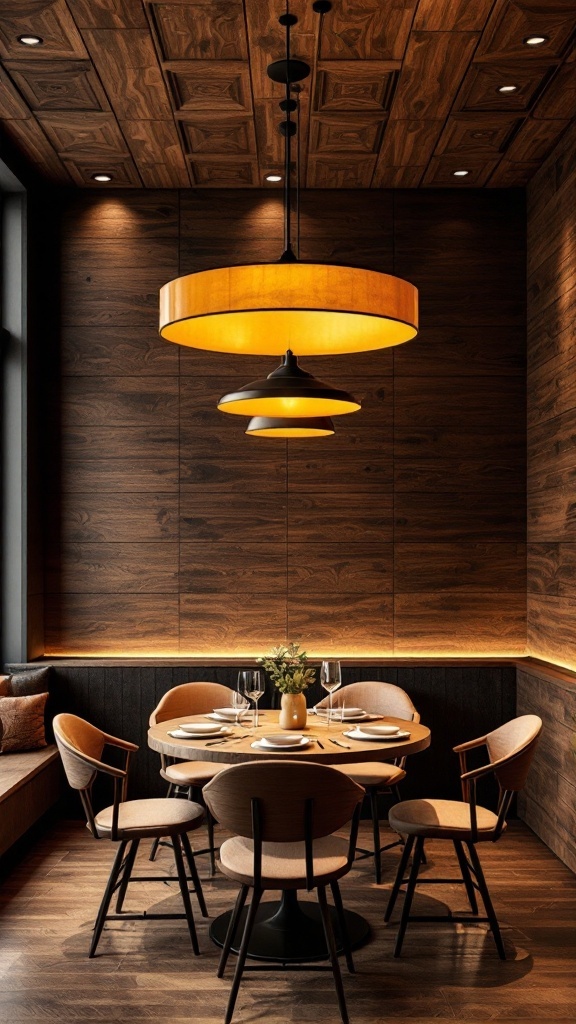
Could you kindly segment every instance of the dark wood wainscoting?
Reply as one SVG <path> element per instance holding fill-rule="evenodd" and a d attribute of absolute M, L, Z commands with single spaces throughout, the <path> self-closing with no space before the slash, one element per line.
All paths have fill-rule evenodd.
<path fill-rule="evenodd" d="M 484 665 L 444 665 L 403 667 L 365 664 L 343 666 L 343 684 L 363 679 L 383 680 L 399 685 L 409 693 L 425 724 L 432 729 L 432 744 L 428 750 L 412 758 L 403 791 L 406 796 L 460 796 L 458 761 L 451 749 L 455 744 L 482 734 L 514 716 L 516 703 L 516 665 L 491 663 Z M 133 761 L 132 796 L 163 795 L 165 787 L 158 774 L 159 758 L 147 748 L 148 717 L 160 698 L 168 689 L 183 682 L 205 680 L 235 687 L 239 666 L 193 666 L 104 664 L 78 665 L 54 663 L 51 686 L 53 712 L 68 711 L 84 717 L 105 731 L 138 743 L 140 748 Z M 307 704 L 311 706 L 326 695 L 317 682 L 307 693 Z M 268 690 L 260 705 L 270 708 L 272 695 Z"/>

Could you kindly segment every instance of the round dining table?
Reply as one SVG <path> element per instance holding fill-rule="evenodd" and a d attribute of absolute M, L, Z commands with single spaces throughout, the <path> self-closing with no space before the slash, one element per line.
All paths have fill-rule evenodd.
<path fill-rule="evenodd" d="M 430 730 L 424 725 L 391 717 L 373 716 L 375 724 L 394 724 L 410 735 L 399 740 L 357 740 L 345 735 L 354 728 L 354 723 L 327 723 L 322 717 L 310 714 L 306 726 L 296 731 L 311 741 L 300 749 L 264 750 L 253 745 L 264 736 L 280 732 L 278 711 L 260 711 L 257 729 L 253 727 L 251 715 L 244 717 L 239 725 L 232 724 L 226 737 L 178 738 L 171 736 L 183 723 L 207 723 L 210 719 L 204 715 L 181 717 L 150 727 L 147 741 L 153 750 L 179 760 L 207 760 L 229 765 L 255 760 L 304 760 L 330 765 L 375 761 L 391 761 L 422 751 L 430 745 Z M 328 955 L 318 903 L 298 900 L 296 890 L 285 890 L 280 901 L 261 903 L 247 953 L 251 959 L 287 965 L 327 959 Z M 371 932 L 369 922 L 356 912 L 344 910 L 350 948 L 358 948 L 369 939 Z M 231 914 L 231 910 L 213 920 L 210 930 L 211 937 L 218 946 L 223 946 Z M 336 913 L 332 907 L 333 924 L 339 953 L 344 950 Z M 244 909 L 232 946 L 233 952 L 238 952 L 246 911 Z"/>

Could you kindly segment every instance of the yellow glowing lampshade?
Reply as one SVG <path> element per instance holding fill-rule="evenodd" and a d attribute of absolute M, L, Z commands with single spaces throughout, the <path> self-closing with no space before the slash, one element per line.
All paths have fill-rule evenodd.
<path fill-rule="evenodd" d="M 300 419 L 276 418 L 268 418 L 258 416 L 251 419 L 248 424 L 245 433 L 250 436 L 273 438 L 306 438 L 327 436 L 335 433 L 334 426 L 331 419 L 327 417 L 305 418 Z"/>
<path fill-rule="evenodd" d="M 160 289 L 160 334 L 166 340 L 194 348 L 240 354 L 275 355 L 285 347 L 299 355 L 341 354 L 372 350 L 400 344 L 416 336 L 418 325 L 418 292 L 411 283 L 393 276 L 361 268 L 296 261 L 226 267 L 187 275 L 169 282 Z"/>
<path fill-rule="evenodd" d="M 282 364 L 266 378 L 246 385 L 235 392 L 222 396 L 217 407 L 224 412 L 255 417 L 278 418 L 304 418 L 327 417 L 355 412 L 361 407 L 351 394 L 318 380 L 298 366 L 298 360 L 289 349 Z"/>

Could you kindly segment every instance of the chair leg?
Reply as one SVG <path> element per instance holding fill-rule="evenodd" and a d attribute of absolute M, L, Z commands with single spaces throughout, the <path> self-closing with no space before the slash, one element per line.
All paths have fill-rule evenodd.
<path fill-rule="evenodd" d="M 374 858 L 375 878 L 376 884 L 381 884 L 381 856 L 380 847 L 381 845 L 379 819 L 378 794 L 376 788 L 369 788 L 368 793 L 370 802 L 372 820 L 374 849 Z"/>
<path fill-rule="evenodd" d="M 419 836 L 416 841 L 415 850 L 411 869 L 398 933 L 394 953 L 394 957 L 399 957 L 401 953 L 404 937 L 408 923 L 412 903 L 422 858 L 422 852 L 424 844 L 424 838 Z"/>
<path fill-rule="evenodd" d="M 205 919 L 209 916 L 207 910 L 202 887 L 196 866 L 194 854 L 187 833 L 182 833 L 181 838 L 184 851 L 200 909 L 202 915 Z"/>
<path fill-rule="evenodd" d="M 452 840 L 458 860 L 462 876 L 471 910 L 474 915 L 478 915 L 478 908 L 474 886 L 470 871 L 462 844 L 461 840 Z"/>
<path fill-rule="evenodd" d="M 102 932 L 108 910 L 114 891 L 115 886 L 122 867 L 127 841 L 120 841 L 104 894 L 100 906 L 96 920 L 89 952 L 89 958 L 93 958 Z"/>
<path fill-rule="evenodd" d="M 338 880 L 330 883 L 331 890 L 337 914 L 339 927 L 341 935 L 347 967 L 349 973 L 355 973 L 355 968 L 352 956 L 348 931 Z"/>
<path fill-rule="evenodd" d="M 319 886 L 317 892 L 326 942 L 328 949 L 338 1000 L 341 1017 L 344 1024 L 349 1024 L 349 1021 L 341 973 L 332 926 L 329 908 L 327 903 L 326 894 L 326 890 L 324 886 Z"/>
<path fill-rule="evenodd" d="M 160 839 L 158 838 L 153 841 L 149 857 L 149 861 L 154 862 L 160 845 Z M 171 783 L 169 783 L 168 789 L 166 794 L 167 798 L 171 797 L 175 786 Z"/>
<path fill-rule="evenodd" d="M 227 932 L 221 954 L 217 972 L 217 977 L 223 977 L 231 946 L 233 940 L 235 935 L 239 917 L 244 907 L 249 890 L 248 885 L 242 885 L 238 893 L 236 904 L 230 918 Z"/>
<path fill-rule="evenodd" d="M 404 846 L 401 858 L 384 917 L 385 922 L 389 921 L 402 885 L 404 876 L 415 840 L 414 836 L 409 836 Z"/>
<path fill-rule="evenodd" d="M 199 949 L 195 925 L 190 898 L 180 843 L 179 836 L 173 836 L 173 853 L 177 871 L 181 894 L 193 949 L 195 955 L 199 956 Z"/>
<path fill-rule="evenodd" d="M 233 1014 L 243 972 L 247 954 L 249 941 L 256 917 L 262 894 L 262 889 L 254 889 L 246 920 L 240 948 L 238 955 L 234 976 L 226 1010 L 225 1019 L 225 1024 L 230 1024 Z"/>
<path fill-rule="evenodd" d="M 209 809 L 206 807 L 206 821 L 208 837 L 209 854 L 210 864 L 210 877 L 213 878 L 216 871 L 214 837 L 214 819 Z"/>
<path fill-rule="evenodd" d="M 134 865 L 140 842 L 139 838 L 132 841 L 127 855 L 126 862 L 119 889 L 116 904 L 116 913 L 121 913 L 128 886 Z"/>
<path fill-rule="evenodd" d="M 493 936 L 500 959 L 505 960 L 506 955 L 498 921 L 494 909 L 484 875 L 480 860 L 474 844 L 472 843 L 466 843 L 476 878 L 489 921 Z"/>

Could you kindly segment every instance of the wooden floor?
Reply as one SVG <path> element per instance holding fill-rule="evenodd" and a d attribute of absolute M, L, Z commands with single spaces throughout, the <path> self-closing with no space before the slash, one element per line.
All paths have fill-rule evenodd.
<path fill-rule="evenodd" d="M 132 1022 L 221 1024 L 230 980 L 216 978 L 217 951 L 208 937 L 208 924 L 198 916 L 202 957 L 193 957 L 184 921 L 112 923 L 103 934 L 96 960 L 86 958 L 92 924 L 114 852 L 110 843 L 93 841 L 80 822 L 62 822 L 52 827 L 10 872 L 0 888 L 0 1019 L 9 1022 Z M 414 924 L 408 933 L 401 961 L 391 958 L 395 927 L 381 923 L 389 883 L 397 860 L 397 850 L 384 855 L 386 885 L 374 886 L 369 861 L 359 862 L 342 886 L 346 906 L 367 915 L 374 929 L 373 941 L 356 953 L 357 975 L 344 977 L 352 1024 L 373 1024 L 403 1018 L 419 1024 L 438 1018 L 466 1022 L 492 1020 L 575 1023 L 576 1017 L 576 879 L 524 825 L 513 823 L 503 841 L 480 850 L 510 959 L 502 964 L 484 925 L 444 926 Z M 280 1024 L 293 1021 L 328 1024 L 340 1021 L 330 974 L 274 972 L 249 975 L 240 992 L 235 1021 Z M 180 909 L 175 885 L 142 884 L 129 891 L 125 909 Z M 438 912 L 438 908 L 466 909 L 461 889 L 428 885 L 416 901 L 415 912 Z M 231 906 L 234 888 L 220 876 L 204 885 L 209 912 L 214 916 Z M 446 844 L 430 843 L 427 871 L 452 875 Z M 159 859 L 159 867 L 171 864 L 166 850 Z M 205 858 L 199 858 L 202 876 L 206 875 Z"/>

